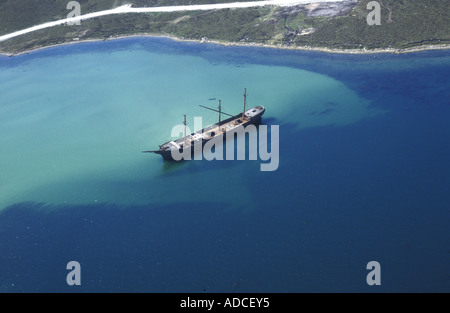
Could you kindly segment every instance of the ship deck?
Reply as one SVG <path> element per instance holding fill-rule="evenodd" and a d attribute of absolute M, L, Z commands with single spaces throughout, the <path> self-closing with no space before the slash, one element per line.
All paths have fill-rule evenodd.
<path fill-rule="evenodd" d="M 251 119 L 259 114 L 264 111 L 264 107 L 260 106 L 247 110 L 244 114 L 244 118 L 242 113 L 226 119 L 220 123 L 220 126 L 216 124 L 207 127 L 203 129 L 186 136 L 173 141 L 170 141 L 161 146 L 161 148 L 173 149 L 188 148 L 193 147 L 197 143 L 201 143 L 208 140 L 212 139 L 213 137 L 222 135 L 240 126 L 240 125 L 245 126 L 245 124 L 249 123 Z"/>
<path fill-rule="evenodd" d="M 219 125 L 213 125 L 192 134 L 186 136 L 175 141 L 169 143 L 175 143 L 174 147 L 178 149 L 182 147 L 184 148 L 188 148 L 192 146 L 198 142 L 202 143 L 202 140 L 209 140 L 216 136 L 222 135 L 234 129 L 240 125 L 245 125 L 249 118 L 242 119 L 242 114 L 237 117 L 232 119 L 232 120 Z"/>

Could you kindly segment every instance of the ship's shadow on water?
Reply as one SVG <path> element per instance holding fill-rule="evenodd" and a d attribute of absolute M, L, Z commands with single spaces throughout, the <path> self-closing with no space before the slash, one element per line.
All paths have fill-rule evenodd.
<path fill-rule="evenodd" d="M 180 162 L 172 161 L 165 161 L 161 160 L 162 164 L 161 173 L 164 174 L 168 174 L 172 173 L 176 171 L 183 170 L 181 169 L 187 166 L 187 165 L 186 161 L 178 161 Z"/>

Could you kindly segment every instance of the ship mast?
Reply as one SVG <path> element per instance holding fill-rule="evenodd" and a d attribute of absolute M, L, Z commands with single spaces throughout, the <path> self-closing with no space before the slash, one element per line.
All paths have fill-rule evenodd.
<path fill-rule="evenodd" d="M 184 115 L 184 123 L 183 121 L 184 127 L 184 137 L 186 137 L 186 115 Z"/>
<path fill-rule="evenodd" d="M 221 116 L 221 100 L 219 100 L 219 107 L 218 105 L 219 112 L 218 110 L 219 114 L 219 121 L 218 125 L 220 128 Z"/>
<path fill-rule="evenodd" d="M 245 116 L 246 100 L 247 95 L 246 92 L 246 87 L 244 90 L 244 107 L 242 117 L 244 120 Z"/>

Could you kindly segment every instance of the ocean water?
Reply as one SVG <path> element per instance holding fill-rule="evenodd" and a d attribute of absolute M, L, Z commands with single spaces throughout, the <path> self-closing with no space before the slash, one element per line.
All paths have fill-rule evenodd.
<path fill-rule="evenodd" d="M 429 292 L 450 292 L 450 80 L 450 52 L 436 51 L 409 54 L 345 55 L 177 42 L 160 38 L 134 38 L 54 47 L 11 58 L 0 56 L 0 292 Z M 184 113 L 191 128 L 195 117 L 201 116 L 205 125 L 215 123 L 217 115 L 197 105 L 217 106 L 211 98 L 221 99 L 224 111 L 234 114 L 242 109 L 244 87 L 248 92 L 248 106 L 265 105 L 264 125 L 279 125 L 279 168 L 273 172 L 260 172 L 261 161 L 195 161 L 176 164 L 164 163 L 159 156 L 140 153 L 168 140 L 173 126 L 182 123 Z M 381 286 L 368 286 L 366 264 L 372 260 L 381 264 Z M 66 264 L 77 260 L 81 266 L 81 286 L 68 286 Z"/>

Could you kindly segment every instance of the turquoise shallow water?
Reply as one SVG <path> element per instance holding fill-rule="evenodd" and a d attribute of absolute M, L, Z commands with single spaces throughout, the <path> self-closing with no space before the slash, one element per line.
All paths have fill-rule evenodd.
<path fill-rule="evenodd" d="M 172 202 L 175 181 L 169 180 L 165 186 L 154 186 L 150 192 L 147 185 L 138 183 L 161 174 L 161 163 L 158 157 L 139 154 L 140 150 L 153 149 L 170 138 L 172 127 L 182 122 L 183 114 L 188 114 L 188 122 L 193 128 L 193 117 L 202 116 L 205 124 L 216 123 L 217 115 L 201 108 L 198 104 L 214 106 L 218 103 L 207 100 L 213 98 L 222 99 L 224 111 L 235 114 L 241 110 L 243 87 L 249 88 L 248 107 L 262 104 L 268 107 L 267 117 L 277 118 L 280 122 L 302 128 L 332 125 L 345 125 L 382 113 L 383 110 L 371 107 L 369 101 L 338 81 L 328 76 L 299 69 L 255 64 L 240 66 L 227 63 L 214 64 L 195 54 L 166 54 L 139 46 L 131 49 L 113 48 L 109 51 L 88 50 L 75 54 L 56 53 L 40 57 L 39 53 L 17 66 L 6 68 L 1 72 L 2 113 L 1 118 L 2 148 L 9 153 L 2 153 L 4 191 L 0 201 L 3 207 L 12 203 L 25 200 L 42 202 L 78 204 L 99 202 L 111 202 L 125 204 L 142 204 L 151 201 Z M 190 173 L 190 180 L 200 189 L 206 188 L 204 173 Z M 136 183 L 131 191 L 120 186 L 118 191 L 116 182 Z M 244 186 L 230 186 L 226 192 L 236 196 Z M 211 194 L 197 194 L 197 200 L 210 200 Z M 214 195 L 225 201 L 229 195 Z M 215 175 L 220 175 L 221 169 L 217 168 Z"/>
<path fill-rule="evenodd" d="M 227 292 L 236 291 L 274 292 L 295 291 L 374 291 L 365 284 L 366 264 L 375 258 L 385 269 L 381 291 L 449 291 L 449 239 L 448 233 L 449 193 L 449 80 L 450 58 L 447 52 L 430 52 L 408 55 L 373 55 L 357 56 L 181 43 L 163 39 L 136 38 L 96 43 L 85 43 L 47 49 L 13 58 L 0 57 L 0 288 L 4 291 L 72 291 L 59 276 L 65 277 L 65 264 L 73 259 L 80 260 L 86 273 L 85 291 Z M 202 116 L 205 124 L 215 123 L 216 115 L 199 107 L 218 105 L 211 98 L 222 99 L 224 112 L 234 113 L 241 111 L 243 87 L 248 89 L 248 106 L 266 106 L 263 124 L 280 126 L 280 166 L 276 172 L 259 172 L 260 161 L 202 161 L 168 164 L 155 155 L 141 154 L 142 150 L 153 149 L 170 138 L 170 131 L 187 113 L 189 126 L 195 116 Z"/>

